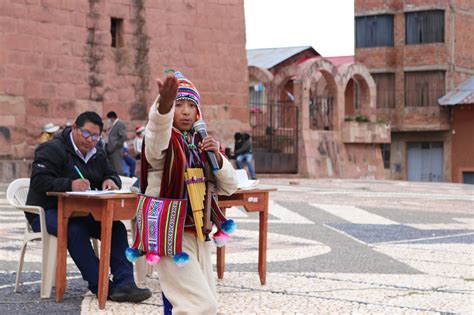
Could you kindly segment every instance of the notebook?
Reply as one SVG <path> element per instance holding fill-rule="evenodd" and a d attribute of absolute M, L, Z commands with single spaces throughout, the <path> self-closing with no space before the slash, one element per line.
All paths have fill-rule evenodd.
<path fill-rule="evenodd" d="M 249 179 L 247 173 L 245 169 L 238 169 L 234 171 L 236 171 L 238 183 L 238 189 L 250 189 L 254 188 L 258 185 L 259 181 L 257 180 L 253 180 Z"/>

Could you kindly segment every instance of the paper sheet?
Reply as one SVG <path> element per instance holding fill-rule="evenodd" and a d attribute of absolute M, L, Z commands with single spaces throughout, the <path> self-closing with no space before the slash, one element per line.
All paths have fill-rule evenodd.
<path fill-rule="evenodd" d="M 130 189 L 121 189 L 119 190 L 97 190 L 77 191 L 70 191 L 66 192 L 66 194 L 73 195 L 92 196 L 96 195 L 113 194 L 122 194 L 131 193 Z"/>

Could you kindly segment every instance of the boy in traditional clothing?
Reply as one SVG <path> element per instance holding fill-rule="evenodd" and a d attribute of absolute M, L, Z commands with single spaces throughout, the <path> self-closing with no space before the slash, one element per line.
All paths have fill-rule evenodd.
<path fill-rule="evenodd" d="M 221 152 L 219 143 L 211 136 L 207 136 L 202 139 L 198 133 L 194 131 L 193 124 L 203 117 L 200 108 L 200 95 L 194 85 L 179 72 L 168 73 L 164 81 L 158 80 L 159 96 L 152 106 L 149 113 L 149 120 L 145 132 L 145 145 L 144 156 L 148 166 L 146 195 L 151 196 L 180 199 L 188 199 L 188 209 L 182 244 L 183 249 L 189 256 L 189 262 L 183 267 L 177 266 L 172 257 L 164 256 L 157 265 L 157 269 L 161 288 L 164 294 L 165 314 L 172 308 L 173 314 L 215 314 L 217 310 L 217 297 L 215 279 L 212 267 L 210 248 L 211 242 L 201 241 L 197 236 L 189 204 L 189 197 L 185 183 L 184 173 L 188 167 L 195 168 L 202 168 L 206 165 L 203 156 L 204 151 L 214 152 L 219 169 L 214 172 L 217 194 L 230 195 L 237 190 L 237 180 L 235 172 L 231 164 Z"/>

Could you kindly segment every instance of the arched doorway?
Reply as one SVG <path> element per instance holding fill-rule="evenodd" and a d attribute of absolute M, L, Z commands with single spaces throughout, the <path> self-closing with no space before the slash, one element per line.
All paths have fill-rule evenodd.
<path fill-rule="evenodd" d="M 253 149 L 255 162 L 256 171 L 260 173 L 298 173 L 298 108 L 295 103 L 295 91 L 294 76 L 290 75 L 276 86 L 272 86 L 274 92 L 272 100 L 259 107 L 256 106 L 251 109 L 251 121 L 255 122 L 252 126 Z"/>
<path fill-rule="evenodd" d="M 350 120 L 369 121 L 370 105 L 370 93 L 369 88 L 364 78 L 359 75 L 355 75 L 349 79 L 345 88 L 344 95 L 345 99 L 344 118 L 346 120 Z"/>
<path fill-rule="evenodd" d="M 334 98 L 333 94 L 335 93 L 330 87 L 330 86 L 322 74 L 318 73 L 311 82 L 309 96 L 309 126 L 311 130 L 333 130 L 334 126 L 333 127 L 334 107 L 333 102 Z"/>

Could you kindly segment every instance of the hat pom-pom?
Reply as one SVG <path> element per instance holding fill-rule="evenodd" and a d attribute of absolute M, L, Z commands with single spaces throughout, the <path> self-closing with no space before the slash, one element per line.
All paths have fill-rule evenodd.
<path fill-rule="evenodd" d="M 182 267 L 188 263 L 189 261 L 189 256 L 187 253 L 183 252 L 179 253 L 177 253 L 173 258 L 174 262 L 178 267 Z"/>
<path fill-rule="evenodd" d="M 221 230 L 218 230 L 213 236 L 214 243 L 215 243 L 217 247 L 223 247 L 227 243 L 230 238 L 230 237 L 228 234 Z"/>
<path fill-rule="evenodd" d="M 139 251 L 137 249 L 129 247 L 129 248 L 126 249 L 125 254 L 126 257 L 128 261 L 130 261 L 132 263 L 136 262 L 140 255 L 139 256 Z"/>
<path fill-rule="evenodd" d="M 227 219 L 223 224 L 222 222 L 221 229 L 222 231 L 228 234 L 232 234 L 236 229 L 236 225 L 235 221 L 231 219 Z"/>
<path fill-rule="evenodd" d="M 160 260 L 160 256 L 156 254 L 152 253 L 147 253 L 146 256 L 146 261 L 151 265 L 156 265 Z"/>

